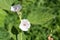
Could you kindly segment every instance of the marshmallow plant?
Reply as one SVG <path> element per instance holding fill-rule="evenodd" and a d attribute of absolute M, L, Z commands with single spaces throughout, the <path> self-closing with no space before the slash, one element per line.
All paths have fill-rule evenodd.
<path fill-rule="evenodd" d="M 23 31 L 28 31 L 28 30 L 30 27 L 31 26 L 29 21 L 27 20 L 29 19 L 22 19 L 22 13 L 20 11 L 22 8 L 22 6 L 18 4 L 18 5 L 11 6 L 11 11 L 16 12 L 17 12 L 17 13 L 19 17 L 21 22 L 19 26 L 19 28 Z M 21 32 L 20 35 L 21 39 L 18 40 L 22 40 L 23 36 L 22 38 L 23 32 Z M 19 35 L 18 34 L 18 36 L 19 36 Z"/>
<path fill-rule="evenodd" d="M 22 8 L 22 6 L 18 4 L 18 5 L 11 6 L 11 11 L 16 12 L 17 12 L 17 13 L 19 16 L 21 22 L 19 26 L 19 28 L 23 31 L 28 31 L 28 30 L 30 27 L 31 26 L 29 21 L 26 19 L 21 19 L 22 15 L 22 14 L 23 13 L 19 12 Z"/>

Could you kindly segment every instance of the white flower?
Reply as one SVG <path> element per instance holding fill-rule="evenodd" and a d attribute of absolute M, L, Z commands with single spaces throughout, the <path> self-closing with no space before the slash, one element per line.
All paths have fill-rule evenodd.
<path fill-rule="evenodd" d="M 28 30 L 30 27 L 31 26 L 29 21 L 26 19 L 22 19 L 20 24 L 19 27 L 22 31 L 28 31 Z"/>
<path fill-rule="evenodd" d="M 22 8 L 22 6 L 18 4 L 18 5 L 11 6 L 11 11 L 16 12 L 20 11 Z"/>

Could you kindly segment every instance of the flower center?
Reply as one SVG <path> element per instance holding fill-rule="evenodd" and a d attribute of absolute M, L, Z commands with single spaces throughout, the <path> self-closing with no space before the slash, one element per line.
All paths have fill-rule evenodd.
<path fill-rule="evenodd" d="M 17 10 L 17 7 L 14 9 Z"/>
<path fill-rule="evenodd" d="M 26 26 L 26 24 L 22 24 L 25 26 Z"/>

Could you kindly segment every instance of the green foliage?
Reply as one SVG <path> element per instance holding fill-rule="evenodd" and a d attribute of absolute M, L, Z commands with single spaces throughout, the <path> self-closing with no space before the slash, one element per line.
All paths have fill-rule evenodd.
<path fill-rule="evenodd" d="M 41 24 L 41 25 L 46 23 L 53 19 L 55 16 L 51 13 L 50 9 L 49 11 L 48 8 L 47 11 L 44 10 L 47 10 L 45 9 L 43 9 L 43 6 L 42 8 L 38 9 L 40 8 L 35 9 L 35 11 L 31 10 L 33 11 L 28 15 L 28 18 L 32 24 Z M 46 11 L 44 13 L 43 11 L 44 11 Z M 41 10 L 41 11 L 40 12 L 40 10 Z M 32 19 L 32 17 L 33 17 L 33 18 Z"/>
<path fill-rule="evenodd" d="M 58 0 L 22 0 L 24 1 L 20 0 L 0 0 L 0 40 L 47 40 L 50 33 L 51 35 L 52 33 L 52 37 L 55 39 L 53 40 L 60 40 L 60 1 Z M 22 11 L 22 19 L 26 18 L 27 19 L 29 20 L 31 24 L 31 27 L 27 32 L 23 32 L 19 29 L 19 25 L 21 20 L 19 18 L 18 14 L 14 12 L 11 12 L 10 9 L 12 5 L 15 5 L 19 3 L 22 3 L 22 8 L 23 6 L 21 13 Z"/>
<path fill-rule="evenodd" d="M 10 39 L 10 35 L 9 34 L 4 28 L 0 28 L 0 40 L 9 40 Z"/>
<path fill-rule="evenodd" d="M 7 10 L 11 10 L 10 9 L 13 3 L 17 2 L 17 0 L 0 0 L 0 8 Z"/>
<path fill-rule="evenodd" d="M 0 10 L 0 27 L 4 27 L 4 24 L 6 16 L 7 16 L 6 12 L 1 9 Z"/>

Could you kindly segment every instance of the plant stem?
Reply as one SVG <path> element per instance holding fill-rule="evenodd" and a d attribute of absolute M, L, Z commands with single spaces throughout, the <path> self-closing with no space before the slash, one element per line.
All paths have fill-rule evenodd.
<path fill-rule="evenodd" d="M 18 40 L 17 35 L 16 33 L 16 40 Z"/>
<path fill-rule="evenodd" d="M 22 13 L 21 12 L 17 12 L 17 13 L 19 17 L 21 22 L 22 17 Z"/>
<path fill-rule="evenodd" d="M 17 12 L 17 13 L 19 17 L 21 22 L 22 17 L 22 13 L 21 12 Z M 22 31 L 21 33 L 21 40 L 22 40 Z M 16 38 L 16 40 L 17 40 L 17 39 Z"/>
<path fill-rule="evenodd" d="M 22 40 L 22 32 L 21 34 L 21 40 Z"/>

